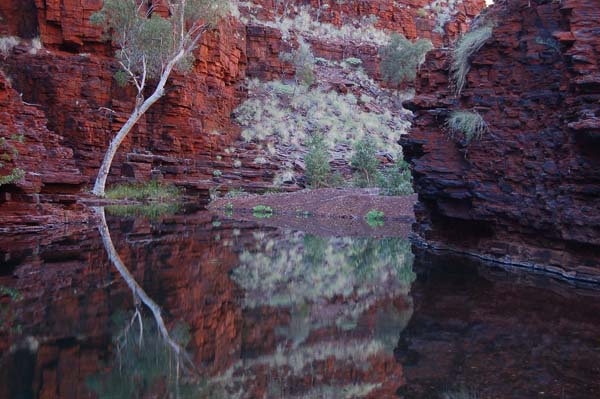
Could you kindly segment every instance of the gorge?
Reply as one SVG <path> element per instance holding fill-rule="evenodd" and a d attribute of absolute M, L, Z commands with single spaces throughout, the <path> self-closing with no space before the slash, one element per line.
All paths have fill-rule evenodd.
<path fill-rule="evenodd" d="M 118 150 L 108 177 L 109 186 L 141 191 L 145 184 L 170 188 L 179 196 L 176 201 L 99 198 L 90 193 L 108 144 L 129 116 L 135 102 L 136 88 L 119 81 L 118 48 L 90 18 L 103 7 L 104 0 L 0 0 L 0 398 L 198 397 L 203 398 L 596 398 L 600 393 L 599 311 L 600 255 L 600 8 L 597 0 L 410 0 L 234 0 L 229 14 L 201 36 L 189 69 L 171 74 L 165 95 L 144 114 Z M 138 2 L 160 18 L 169 16 L 168 0 Z M 390 78 L 390 67 L 412 65 L 397 82 Z M 389 63 L 389 43 L 398 41 L 402 53 Z M 314 163 L 322 179 L 316 184 Z"/>

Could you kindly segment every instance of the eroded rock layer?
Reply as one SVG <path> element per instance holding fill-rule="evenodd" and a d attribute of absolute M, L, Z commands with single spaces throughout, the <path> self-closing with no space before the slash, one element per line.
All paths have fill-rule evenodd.
<path fill-rule="evenodd" d="M 510 0 L 496 4 L 484 18 L 495 23 L 493 35 L 479 52 L 472 56 L 466 89 L 457 97 L 449 90 L 448 75 L 449 52 L 438 50 L 429 55 L 417 83 L 417 97 L 407 105 L 416 112 L 416 123 L 404 147 L 405 155 L 411 159 L 419 203 L 417 214 L 419 234 L 430 242 L 508 262 L 542 267 L 573 277 L 598 279 L 600 275 L 600 81 L 598 73 L 600 54 L 600 14 L 597 1 L 567 0 L 560 2 L 545 0 Z M 445 125 L 450 112 L 457 110 L 474 110 L 481 114 L 489 127 L 489 132 L 469 143 L 460 135 L 450 136 Z"/>
<path fill-rule="evenodd" d="M 341 4 L 337 2 L 257 1 L 240 5 L 241 15 L 224 20 L 215 31 L 205 34 L 196 52 L 196 60 L 191 74 L 172 76 L 168 94 L 150 109 L 122 144 L 110 170 L 109 184 L 120 181 L 144 181 L 153 178 L 171 181 L 207 197 L 209 187 L 219 185 L 242 187 L 249 191 L 263 190 L 273 185 L 274 177 L 280 174 L 285 155 L 271 155 L 239 138 L 239 128 L 231 119 L 232 111 L 246 98 L 245 77 L 269 80 L 294 76 L 293 67 L 281 61 L 280 55 L 297 45 L 296 37 L 284 38 L 281 26 L 264 24 L 282 13 L 280 4 L 289 3 L 286 16 L 293 19 L 305 7 L 317 22 L 340 28 L 359 23 L 402 33 L 411 38 L 419 36 L 430 37 L 439 45 L 462 31 L 483 6 L 482 0 L 453 1 L 448 13 L 442 12 L 447 2 L 423 0 L 415 2 L 365 1 Z M 118 67 L 113 57 L 115 49 L 104 39 L 100 27 L 90 24 L 90 16 L 102 7 L 102 1 L 28 0 L 22 2 L 10 1 L 0 3 L 0 35 L 18 37 L 17 43 L 1 53 L 0 67 L 12 81 L 12 86 L 24 101 L 36 109 L 39 123 L 58 144 L 72 152 L 67 169 L 74 167 L 81 176 L 80 188 L 91 186 L 109 142 L 129 115 L 134 99 L 132 88 L 120 88 L 113 77 Z M 336 61 L 352 56 L 361 58 L 365 69 L 370 76 L 378 80 L 378 56 L 377 45 L 325 35 L 309 39 L 315 55 Z M 64 194 L 58 187 L 72 184 L 69 172 L 56 174 L 55 191 Z M 53 170 L 62 170 L 62 157 L 50 157 L 44 167 Z M 36 174 L 36 169 L 30 169 L 23 184 L 31 185 L 28 179 Z M 1 207 L 0 212 L 13 215 L 13 208 Z M 6 121 L 6 130 L 15 131 L 15 126 Z M 26 112 L 10 108 L 11 115 Z"/>

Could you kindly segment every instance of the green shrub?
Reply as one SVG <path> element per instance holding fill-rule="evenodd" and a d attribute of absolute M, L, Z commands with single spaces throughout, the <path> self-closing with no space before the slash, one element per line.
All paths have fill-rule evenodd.
<path fill-rule="evenodd" d="M 372 227 L 380 227 L 384 225 L 384 220 L 385 216 L 384 212 L 374 209 L 368 212 L 365 216 L 365 218 L 368 224 Z"/>
<path fill-rule="evenodd" d="M 476 52 L 480 50 L 488 39 L 492 36 L 493 30 L 493 25 L 489 23 L 467 33 L 459 39 L 453 49 L 451 57 L 450 76 L 451 83 L 456 95 L 460 95 L 466 84 L 466 78 L 471 66 L 470 59 Z"/>
<path fill-rule="evenodd" d="M 459 110 L 451 113 L 446 122 L 446 125 L 452 137 L 457 134 L 463 134 L 467 143 L 471 142 L 472 139 L 477 138 L 477 139 L 481 138 L 484 133 L 488 132 L 489 129 L 487 124 L 481 115 L 474 111 L 465 111 Z"/>
<path fill-rule="evenodd" d="M 329 155 L 322 136 L 318 134 L 311 138 L 307 145 L 308 147 L 308 151 L 305 158 L 306 175 L 310 186 L 313 188 L 327 187 L 329 183 L 331 172 L 329 161 Z"/>
<path fill-rule="evenodd" d="M 244 189 L 240 187 L 241 188 L 232 188 L 228 190 L 224 197 L 229 199 L 234 198 L 246 196 L 248 194 Z"/>
<path fill-rule="evenodd" d="M 212 174 L 213 174 L 214 177 L 218 177 L 217 178 L 222 176 L 222 171 L 220 170 L 213 170 Z"/>
<path fill-rule="evenodd" d="M 315 75 L 314 70 L 316 62 L 309 44 L 300 39 L 299 42 L 299 47 L 291 53 L 284 53 L 279 56 L 283 61 L 290 62 L 295 66 L 295 77 L 296 83 L 305 85 L 306 86 L 311 86 L 315 81 Z"/>
<path fill-rule="evenodd" d="M 379 194 L 389 196 L 396 196 L 409 195 L 414 193 L 412 185 L 412 176 L 407 163 L 404 161 L 400 161 L 398 165 L 390 166 L 384 168 L 380 175 L 380 181 L 379 186 L 381 190 Z"/>
<path fill-rule="evenodd" d="M 362 65 L 362 60 L 358 58 L 353 57 L 349 57 L 344 60 L 344 62 L 348 65 L 352 67 L 358 67 Z"/>
<path fill-rule="evenodd" d="M 393 113 L 386 91 L 377 92 L 377 97 L 372 97 L 367 104 L 359 103 L 358 99 L 351 93 L 342 94 L 335 91 L 326 91 L 318 87 L 310 88 L 300 85 L 287 85 L 279 81 L 263 82 L 251 80 L 248 85 L 249 98 L 235 110 L 235 119 L 243 127 L 242 136 L 245 140 L 266 144 L 267 149 L 275 153 L 276 149 L 272 143 L 283 143 L 293 149 L 303 148 L 313 135 L 328 132 L 323 137 L 327 149 L 331 150 L 338 144 L 347 145 L 359 140 L 368 133 L 376 143 L 377 148 L 392 150 L 398 147 L 397 143 L 401 136 L 406 133 L 410 124 L 401 113 Z M 360 86 L 375 90 L 380 87 L 359 70 L 350 72 L 353 81 L 357 81 Z"/>
<path fill-rule="evenodd" d="M 19 152 L 15 146 L 16 143 L 24 144 L 24 136 L 21 134 L 12 134 L 9 138 L 0 137 L 0 169 L 4 167 L 6 162 L 15 162 L 18 158 Z M 12 168 L 8 175 L 0 175 L 0 186 L 6 184 L 12 184 L 22 179 L 25 175 L 25 171 L 19 168 Z"/>
<path fill-rule="evenodd" d="M 354 177 L 355 185 L 359 187 L 373 187 L 378 183 L 379 177 L 379 170 L 378 172 L 379 161 L 376 156 L 376 149 L 373 141 L 368 135 L 362 139 L 356 142 L 354 146 L 354 152 L 352 156 L 350 164 L 354 170 Z"/>
<path fill-rule="evenodd" d="M 403 82 L 414 82 L 417 72 L 419 68 L 425 60 L 425 56 L 433 47 L 431 41 L 424 39 L 420 39 L 413 43 L 400 34 L 393 34 L 390 43 L 386 46 L 380 49 L 381 62 L 380 69 L 384 81 L 390 84 L 397 85 Z"/>
<path fill-rule="evenodd" d="M 161 201 L 172 200 L 180 196 L 181 194 L 180 190 L 172 184 L 165 184 L 154 180 L 147 183 L 121 184 L 109 188 L 106 192 L 106 198 L 113 199 L 143 200 L 156 201 Z"/>

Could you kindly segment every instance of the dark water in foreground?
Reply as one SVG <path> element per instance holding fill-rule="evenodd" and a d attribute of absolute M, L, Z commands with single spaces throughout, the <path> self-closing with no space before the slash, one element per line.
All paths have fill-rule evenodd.
<path fill-rule="evenodd" d="M 169 216 L 153 221 L 141 218 L 107 216 L 107 230 L 83 228 L 43 235 L 0 237 L 0 398 L 440 398 L 444 399 L 491 398 L 600 398 L 600 290 L 572 286 L 547 277 L 474 265 L 469 261 L 414 252 L 405 236 L 379 238 L 377 228 L 366 229 L 362 237 L 330 237 L 261 225 L 254 221 L 220 220 L 206 211 L 184 216 Z M 112 244 L 119 255 L 108 258 Z M 308 218 L 305 223 L 314 229 L 316 221 Z"/>

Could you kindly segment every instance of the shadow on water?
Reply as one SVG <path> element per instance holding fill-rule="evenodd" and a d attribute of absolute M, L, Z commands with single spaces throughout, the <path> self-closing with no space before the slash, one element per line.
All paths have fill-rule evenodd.
<path fill-rule="evenodd" d="M 460 258 L 440 257 L 412 248 L 406 237 L 407 226 L 386 225 L 384 230 L 324 225 L 312 218 L 288 220 L 231 220 L 206 212 L 148 212 L 135 209 L 98 209 L 98 227 L 36 235 L 0 237 L 0 397 L 15 398 L 187 398 L 483 398 L 597 398 L 600 382 L 600 308 L 598 290 L 582 290 L 528 274 L 522 275 L 473 264 Z M 353 237 L 342 236 L 346 229 Z"/>

